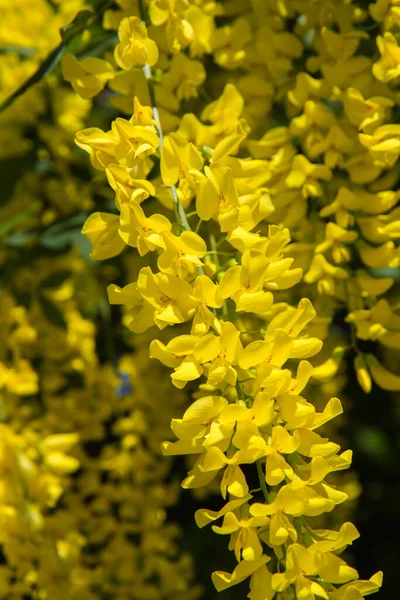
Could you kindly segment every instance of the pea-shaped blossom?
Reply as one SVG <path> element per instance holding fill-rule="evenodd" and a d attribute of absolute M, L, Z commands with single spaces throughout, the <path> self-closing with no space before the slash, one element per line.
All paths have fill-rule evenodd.
<path fill-rule="evenodd" d="M 119 27 L 118 32 L 120 43 L 116 46 L 114 54 L 115 60 L 121 68 L 127 70 L 133 67 L 147 64 L 152 67 L 158 60 L 158 48 L 156 43 L 148 37 L 146 25 L 137 17 L 127 17 L 122 20 Z"/>
<path fill-rule="evenodd" d="M 86 99 L 94 97 L 101 92 L 109 80 L 114 78 L 114 70 L 111 64 L 101 59 L 94 57 L 88 57 L 78 61 L 74 55 L 67 53 L 62 57 L 62 67 L 64 79 L 70 83 L 77 94 Z"/>

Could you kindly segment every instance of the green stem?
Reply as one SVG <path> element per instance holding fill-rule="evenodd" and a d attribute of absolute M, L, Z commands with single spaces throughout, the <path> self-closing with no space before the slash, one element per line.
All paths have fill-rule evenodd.
<path fill-rule="evenodd" d="M 152 72 L 151 68 L 147 63 L 143 67 L 143 72 L 147 81 L 152 108 L 153 116 L 158 134 L 160 143 L 159 145 L 160 151 L 162 147 L 164 137 L 161 125 L 159 113 L 156 102 L 154 84 L 152 77 Z M 179 222 L 183 229 L 187 231 L 191 231 L 191 228 L 188 222 L 186 214 L 178 197 L 175 184 L 170 186 L 171 191 L 176 214 Z M 146 17 L 143 0 L 139 0 L 140 17 L 143 23 L 147 26 L 146 21 Z M 201 268 L 202 273 L 203 275 L 203 270 Z"/>
<path fill-rule="evenodd" d="M 267 503 L 269 503 L 269 495 L 268 490 L 266 484 L 265 477 L 264 473 L 261 459 L 257 459 L 256 463 L 258 476 L 260 484 L 260 486 L 263 492 L 264 497 Z"/>
<path fill-rule="evenodd" d="M 212 250 L 205 253 L 208 255 L 225 256 L 231 256 L 231 257 L 235 256 L 236 253 L 222 252 L 221 252 L 217 250 Z"/>
<path fill-rule="evenodd" d="M 239 400 L 245 400 L 245 396 L 244 394 L 241 386 L 239 380 L 237 380 L 236 383 L 236 389 L 238 396 Z"/>

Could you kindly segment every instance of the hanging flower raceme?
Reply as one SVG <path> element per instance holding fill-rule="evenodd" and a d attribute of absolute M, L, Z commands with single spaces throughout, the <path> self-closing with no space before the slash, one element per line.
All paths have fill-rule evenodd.
<path fill-rule="evenodd" d="M 302 2 L 265 8 L 261 3 L 227 3 L 151 0 L 140 15 L 122 15 L 114 58 L 129 78 L 140 65 L 152 106 L 142 106 L 147 100 L 135 94 L 133 117 L 114 119 L 108 132 L 95 127 L 76 133 L 77 145 L 88 153 L 94 169 L 104 172 L 115 195 L 115 212 L 91 214 L 83 228 L 93 246 L 92 258 L 112 258 L 129 245 L 142 259 L 135 279 L 108 288 L 110 303 L 124 305 L 124 321 L 132 332 L 141 333 L 155 325 L 170 335 L 150 342 L 150 356 L 169 368 L 173 387 L 195 389 L 195 402 L 170 422 L 177 440 L 162 442 L 163 455 L 193 455 L 193 464 L 181 486 L 195 490 L 216 481 L 224 502 L 219 512 L 202 509 L 195 514 L 198 527 L 223 519 L 212 526 L 215 533 L 230 536 L 229 546 L 238 564 L 232 573 L 217 571 L 211 576 L 218 591 L 249 579 L 251 600 L 315 599 L 350 600 L 379 590 L 381 573 L 366 581 L 338 555 L 359 536 L 355 527 L 347 521 L 336 530 L 317 529 L 311 518 L 330 513 L 349 496 L 336 485 L 336 473 L 350 467 L 352 455 L 325 436 L 325 426 L 344 410 L 336 394 L 318 409 L 307 387 L 309 380 L 325 383 L 336 376 L 345 353 L 352 349 L 357 380 L 368 393 L 372 380 L 388 390 L 400 389 L 398 378 L 371 354 L 363 354 L 354 340 L 372 340 L 392 349 L 399 347 L 396 311 L 384 297 L 395 281 L 390 272 L 382 279 L 375 269 L 399 267 L 397 192 L 392 192 L 399 155 L 397 124 L 388 123 L 395 103 L 395 36 L 387 32 L 377 41 L 381 58 L 359 55 L 368 34 L 355 27 L 366 19 L 368 12 L 346 3 L 326 12 L 317 1 L 314 15 Z M 352 342 L 316 366 L 308 361 L 319 354 L 336 311 L 345 309 Z M 206 52 L 213 55 L 217 77 L 227 68 L 231 77 L 216 99 L 213 79 L 199 61 Z M 260 89 L 262 99 L 247 123 L 246 101 Z M 267 132 L 258 140 L 254 140 L 254 121 L 265 132 L 265 110 L 271 113 Z M 187 100 L 194 103 L 194 113 L 181 114 Z M 285 31 L 286 18 L 294 25 L 292 34 Z M 214 23 L 219 14 L 227 20 L 225 26 Z M 254 75 L 255 82 L 243 76 L 243 68 Z M 168 113 L 168 136 L 161 129 Z M 377 7 L 371 17 L 383 21 Z M 210 90 L 213 96 L 207 104 L 203 100 Z M 255 476 L 260 484 L 250 490 Z"/>

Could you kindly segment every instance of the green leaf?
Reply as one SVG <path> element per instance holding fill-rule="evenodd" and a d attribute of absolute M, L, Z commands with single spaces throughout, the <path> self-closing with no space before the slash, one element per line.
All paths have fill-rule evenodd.
<path fill-rule="evenodd" d="M 54 325 L 59 328 L 66 330 L 67 328 L 67 324 L 63 315 L 59 308 L 51 301 L 44 295 L 40 294 L 39 297 L 39 301 L 43 312 L 46 318 Z"/>
<path fill-rule="evenodd" d="M 58 287 L 67 279 L 71 276 L 71 271 L 65 270 L 54 274 L 50 275 L 41 281 L 39 285 L 40 287 L 45 289 Z"/>

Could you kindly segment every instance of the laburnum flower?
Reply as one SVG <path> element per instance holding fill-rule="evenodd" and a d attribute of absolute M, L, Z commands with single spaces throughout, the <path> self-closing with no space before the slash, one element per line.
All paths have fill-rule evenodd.
<path fill-rule="evenodd" d="M 159 139 L 155 127 L 151 124 L 142 125 L 135 123 L 134 117 L 129 121 L 122 118 L 118 118 L 113 122 L 112 127 L 118 136 L 118 140 L 115 146 L 115 156 L 116 162 L 128 168 L 137 166 L 144 161 L 148 157 L 155 153 L 159 145 Z"/>
<path fill-rule="evenodd" d="M 275 573 L 272 577 L 272 587 L 277 591 L 283 592 L 289 585 L 294 584 L 298 597 L 309 597 L 318 596 L 328 600 L 329 596 L 323 586 L 314 579 L 315 575 L 319 574 L 323 580 L 329 583 L 346 583 L 357 578 L 358 574 L 356 570 L 348 566 L 342 559 L 331 553 L 327 553 L 321 554 L 317 552 L 313 552 L 313 547 L 307 548 L 297 543 L 295 543 L 289 546 L 286 557 L 286 569 L 284 573 Z"/>
<path fill-rule="evenodd" d="M 357 354 L 355 358 L 353 364 L 356 375 L 357 380 L 362 390 L 367 394 L 371 393 L 372 385 L 372 381 L 371 376 L 369 372 L 367 364 L 364 358 L 361 354 Z"/>
<path fill-rule="evenodd" d="M 39 388 L 38 381 L 38 376 L 31 366 L 28 361 L 22 359 L 17 361 L 15 367 L 9 369 L 4 363 L 0 362 L 0 389 L 8 389 L 11 393 L 23 396 L 27 396 L 36 394 Z"/>
<path fill-rule="evenodd" d="M 135 179 L 131 177 L 130 170 L 117 164 L 110 164 L 106 169 L 106 173 L 109 184 L 114 190 L 116 194 L 116 206 L 120 211 L 123 204 L 131 201 L 136 203 L 140 203 L 149 197 L 155 195 L 155 189 L 152 183 L 144 179 Z"/>
<path fill-rule="evenodd" d="M 154 325 L 154 307 L 143 298 L 137 287 L 137 283 L 131 283 L 122 288 L 114 284 L 110 284 L 107 289 L 109 302 L 113 305 L 123 305 L 126 310 L 126 324 L 129 329 L 135 333 L 142 333 Z"/>
<path fill-rule="evenodd" d="M 257 33 L 256 46 L 261 59 L 265 64 L 272 78 L 277 79 L 288 74 L 292 68 L 292 64 L 293 60 L 300 57 L 303 51 L 303 47 L 298 38 L 294 35 L 288 32 L 274 32 L 269 25 L 265 25 L 260 27 Z"/>
<path fill-rule="evenodd" d="M 137 289 L 142 296 L 154 309 L 154 323 L 161 329 L 167 326 L 188 321 L 195 307 L 195 302 L 191 295 L 192 291 L 191 285 L 187 282 L 174 275 L 163 273 L 154 274 L 150 267 L 145 267 L 140 270 L 137 282 Z"/>
<path fill-rule="evenodd" d="M 78 61 L 74 55 L 67 53 L 62 56 L 62 66 L 64 79 L 72 84 L 73 90 L 83 98 L 91 98 L 97 95 L 114 76 L 114 70 L 111 64 L 101 59 L 94 57 L 88 57 Z"/>
<path fill-rule="evenodd" d="M 166 345 L 159 340 L 153 340 L 150 345 L 150 357 L 158 359 L 161 363 L 170 368 L 174 368 L 174 372 L 171 375 L 172 383 L 180 389 L 185 386 L 187 382 L 192 381 L 201 376 L 204 370 L 201 364 L 196 358 L 194 354 L 195 347 L 199 340 L 199 338 L 193 335 L 182 335 L 174 338 Z"/>
<path fill-rule="evenodd" d="M 332 265 L 325 257 L 323 254 L 315 254 L 308 270 L 304 277 L 304 281 L 308 283 L 316 283 L 319 294 L 327 294 L 332 296 L 337 295 L 343 295 L 343 291 L 340 286 L 341 282 L 347 279 L 349 275 L 347 271 L 340 267 Z"/>
<path fill-rule="evenodd" d="M 396 205 L 399 197 L 399 192 L 390 190 L 382 192 L 372 193 L 360 188 L 348 189 L 350 188 L 340 187 L 334 201 L 321 209 L 319 215 L 324 218 L 335 215 L 335 220 L 340 227 L 346 229 L 355 223 L 355 218 L 352 212 L 357 212 L 361 215 L 374 215 L 387 212 Z"/>
<path fill-rule="evenodd" d="M 207 248 L 206 244 L 202 238 L 197 234 L 191 231 L 185 231 L 179 236 L 173 235 L 169 230 L 165 230 L 161 235 L 163 246 L 163 251 L 158 260 L 158 267 L 163 273 L 175 274 L 182 279 L 186 279 L 194 274 L 198 268 L 201 268 L 203 264 L 200 259 L 206 254 Z"/>
<path fill-rule="evenodd" d="M 92 245 L 92 249 L 90 257 L 96 260 L 104 260 L 120 254 L 125 246 L 125 242 L 119 234 L 119 219 L 118 215 L 106 213 L 97 212 L 90 215 L 85 222 L 81 233 L 87 236 Z"/>
<path fill-rule="evenodd" d="M 377 128 L 372 135 L 363 134 L 359 134 L 359 138 L 362 145 L 368 148 L 371 157 L 379 167 L 388 168 L 393 166 L 396 162 L 400 155 L 400 125 L 396 124 L 390 124 L 388 125 L 383 125 Z"/>
<path fill-rule="evenodd" d="M 244 350 L 239 360 L 240 366 L 245 369 L 265 363 L 280 367 L 289 358 L 305 358 L 310 357 L 318 353 L 322 346 L 322 342 L 316 338 L 311 338 L 306 335 L 300 335 L 305 327 L 315 316 L 315 311 L 309 299 L 302 299 L 297 308 L 289 308 L 283 311 L 273 318 L 266 330 L 264 341 L 252 341 Z"/>
<path fill-rule="evenodd" d="M 68 434 L 56 434 L 45 437 L 38 446 L 43 457 L 43 461 L 50 469 L 54 473 L 60 475 L 71 474 L 79 468 L 79 460 L 74 457 L 67 454 L 79 441 L 79 436 L 74 433 Z"/>
<path fill-rule="evenodd" d="M 110 104 L 123 113 L 130 116 L 132 113 L 132 98 L 136 97 L 140 98 L 144 105 L 148 106 L 151 103 L 149 94 L 147 81 L 142 70 L 133 69 L 128 71 L 121 71 L 115 74 L 115 77 L 109 82 L 109 88 L 116 93 L 110 99 Z"/>
<path fill-rule="evenodd" d="M 223 571 L 215 571 L 212 575 L 212 580 L 218 592 L 238 584 L 250 577 L 250 585 L 253 589 L 258 588 L 261 595 L 257 597 L 252 595 L 253 600 L 272 600 L 275 591 L 270 588 L 266 583 L 268 584 L 268 577 L 265 581 L 263 567 L 270 559 L 266 555 L 262 555 L 261 557 L 253 561 L 242 560 L 231 574 Z M 260 581 L 256 582 L 259 575 Z"/>
<path fill-rule="evenodd" d="M 198 336 L 205 335 L 209 330 L 211 326 L 218 331 L 220 324 L 216 317 L 215 312 L 210 310 L 220 308 L 224 301 L 219 292 L 218 285 L 213 282 L 210 278 L 204 275 L 200 275 L 196 279 L 193 286 L 193 292 L 192 296 L 196 303 L 196 308 L 193 316 L 191 333 Z"/>
<path fill-rule="evenodd" d="M 368 580 L 359 580 L 348 583 L 341 586 L 337 589 L 330 591 L 329 600 L 347 600 L 352 597 L 358 598 L 362 598 L 369 594 L 376 593 L 382 585 L 383 576 L 382 572 L 378 572 Z"/>
<path fill-rule="evenodd" d="M 163 76 L 161 82 L 164 87 L 172 92 L 175 92 L 179 101 L 198 97 L 198 87 L 202 85 L 206 78 L 206 73 L 203 64 L 198 61 L 189 59 L 186 55 L 180 53 L 173 56 L 169 70 Z"/>
<path fill-rule="evenodd" d="M 310 163 L 306 157 L 302 155 L 296 155 L 293 161 L 292 169 L 286 179 L 286 182 L 289 188 L 296 189 L 300 189 L 302 194 L 306 198 L 310 196 L 322 196 L 322 189 L 320 181 L 330 181 L 332 178 L 332 173 L 329 167 L 324 165 Z"/>
<path fill-rule="evenodd" d="M 376 96 L 365 99 L 360 91 L 354 88 L 348 88 L 343 92 L 342 99 L 345 113 L 351 123 L 357 127 L 361 131 L 368 134 L 372 134 L 375 129 L 382 124 L 390 114 L 390 109 L 394 106 L 394 101 L 390 98 L 383 96 Z"/>
<path fill-rule="evenodd" d="M 233 512 L 229 512 L 224 515 L 222 526 L 212 526 L 213 531 L 221 535 L 231 535 L 231 540 L 227 549 L 234 550 L 236 561 L 240 562 L 241 558 L 252 561 L 261 557 L 263 553 L 262 545 L 256 531 L 257 528 L 269 524 L 269 518 L 264 516 L 258 517 L 238 518 Z"/>
<path fill-rule="evenodd" d="M 233 386 L 236 384 L 237 376 L 236 366 L 243 347 L 240 340 L 240 333 L 232 323 L 228 322 L 224 322 L 221 327 L 219 336 L 210 333 L 199 339 L 194 349 L 194 357 L 202 364 L 209 363 L 206 368 L 207 374 L 207 382 L 211 385 L 218 385 L 225 382 Z"/>
<path fill-rule="evenodd" d="M 383 36 L 378 36 L 376 42 L 381 56 L 380 60 L 373 65 L 373 74 L 378 80 L 386 83 L 387 82 L 397 79 L 400 75 L 400 49 L 397 41 L 393 34 L 387 31 Z"/>
<path fill-rule="evenodd" d="M 209 6 L 211 5 L 213 14 L 211 14 L 208 5 L 203 9 L 199 6 L 192 4 L 185 12 L 185 19 L 190 25 L 192 29 L 192 33 L 190 43 L 190 55 L 193 57 L 198 57 L 202 56 L 206 53 L 211 53 L 212 49 L 212 41 L 215 30 L 215 22 L 213 17 L 224 10 L 216 3 L 212 2 Z"/>
<path fill-rule="evenodd" d="M 337 32 L 327 27 L 322 27 L 314 48 L 319 52 L 319 56 L 314 55 L 308 58 L 306 63 L 307 69 L 313 73 L 320 69 L 324 77 L 326 83 L 330 86 L 337 86 L 341 89 L 352 86 L 362 89 L 366 85 L 371 82 L 372 77 L 370 73 L 371 59 L 365 56 L 354 56 L 361 40 L 368 37 L 367 31 L 355 30 L 343 32 Z"/>
<path fill-rule="evenodd" d="M 218 418 L 222 410 L 229 405 L 227 400 L 221 396 L 207 396 L 195 401 L 185 412 L 182 419 L 173 419 L 171 422 L 171 427 L 178 439 L 176 442 L 162 442 L 162 452 L 167 455 L 176 454 L 200 454 L 205 451 L 203 445 L 206 435 L 208 438 L 212 428 L 214 432 L 214 439 L 218 439 L 219 447 L 225 449 L 228 447 L 234 426 L 234 422 L 229 422 L 225 425 L 222 423 L 218 424 Z"/>
<path fill-rule="evenodd" d="M 345 244 L 353 244 L 358 238 L 358 233 L 355 231 L 344 229 L 332 222 L 326 224 L 325 231 L 325 240 L 315 247 L 315 253 L 323 253 L 330 250 L 332 255 L 333 261 L 337 264 L 350 261 L 351 255 L 350 251 Z"/>
<path fill-rule="evenodd" d="M 281 237 L 277 230 L 271 230 L 269 239 L 260 240 L 260 251 L 255 247 L 243 252 L 241 266 L 233 266 L 225 272 L 220 282 L 220 293 L 223 298 L 233 298 L 239 311 L 262 313 L 267 311 L 271 306 L 273 299 L 271 292 L 264 291 L 264 287 L 273 290 L 291 288 L 301 277 L 302 273 L 301 269 L 290 269 L 294 259 L 288 258 L 283 258 L 280 251 L 287 242 L 284 231 Z"/>
<path fill-rule="evenodd" d="M 203 166 L 203 159 L 200 153 L 195 146 L 177 133 L 173 133 L 165 137 L 161 151 L 161 161 L 160 165 L 161 171 L 161 176 L 164 184 L 170 186 L 185 178 L 185 177 L 190 170 L 201 170 Z"/>
<path fill-rule="evenodd" d="M 235 302 L 237 311 L 247 311 L 259 313 L 264 313 L 271 307 L 273 300 L 272 293 L 264 291 L 263 287 L 268 279 L 267 274 L 271 267 L 270 263 L 263 253 L 256 250 L 247 250 L 243 253 L 242 260 L 242 265 L 234 266 L 224 273 L 219 286 L 220 293 L 223 298 L 227 298 L 231 297 Z"/>
<path fill-rule="evenodd" d="M 246 55 L 245 47 L 251 39 L 251 27 L 249 21 L 245 17 L 236 19 L 233 23 L 216 29 L 211 42 L 216 63 L 225 68 L 230 69 L 236 68 L 244 62 Z"/>
<path fill-rule="evenodd" d="M 227 166 L 217 163 L 212 163 L 209 168 L 207 165 L 204 170 L 206 176 L 200 182 L 196 202 L 196 211 L 201 219 L 207 221 L 211 219 L 215 214 L 220 215 L 239 209 L 239 199 L 234 180 L 232 170 Z"/>
<path fill-rule="evenodd" d="M 374 382 L 381 388 L 388 391 L 400 391 L 400 376 L 388 370 L 375 356 L 371 354 L 366 354 L 365 358 L 368 369 Z"/>
<path fill-rule="evenodd" d="M 149 7 L 149 14 L 152 24 L 158 27 L 165 24 L 165 34 L 169 50 L 174 53 L 178 52 L 194 40 L 194 33 L 191 24 L 184 18 L 185 12 L 189 5 L 188 0 L 151 0 Z"/>
<path fill-rule="evenodd" d="M 118 231 L 121 238 L 127 245 L 138 248 L 139 253 L 142 257 L 150 251 L 154 251 L 156 248 L 163 249 L 165 244 L 162 236 L 164 232 L 169 232 L 172 226 L 168 218 L 160 214 L 154 214 L 149 217 L 146 216 L 141 206 L 134 201 L 122 204 L 119 220 L 119 226 Z"/>
<path fill-rule="evenodd" d="M 115 151 L 117 144 L 119 141 L 119 134 L 114 130 L 104 132 L 100 129 L 96 127 L 93 127 L 79 131 L 76 135 L 75 140 L 76 145 L 88 152 L 92 165 L 96 169 L 103 170 L 110 165 L 108 164 L 117 162 L 115 155 Z"/>
<path fill-rule="evenodd" d="M 378 341 L 389 348 L 400 349 L 400 316 L 395 314 L 391 309 L 390 304 L 384 299 L 380 299 L 373 308 L 355 311 L 348 314 L 346 321 L 354 324 L 356 328 L 356 334 L 359 339 Z"/>
<path fill-rule="evenodd" d="M 390 267 L 398 267 L 400 264 L 400 250 L 392 240 L 377 246 L 373 246 L 367 243 L 363 240 L 359 240 L 358 245 L 358 250 L 363 263 L 368 267 L 375 269 Z"/>
<path fill-rule="evenodd" d="M 158 48 L 156 43 L 148 37 L 146 25 L 137 17 L 127 17 L 122 20 L 118 29 L 118 36 L 120 41 L 115 50 L 114 55 L 116 63 L 123 69 L 129 70 L 133 67 L 147 64 L 152 67 L 158 60 Z"/>

